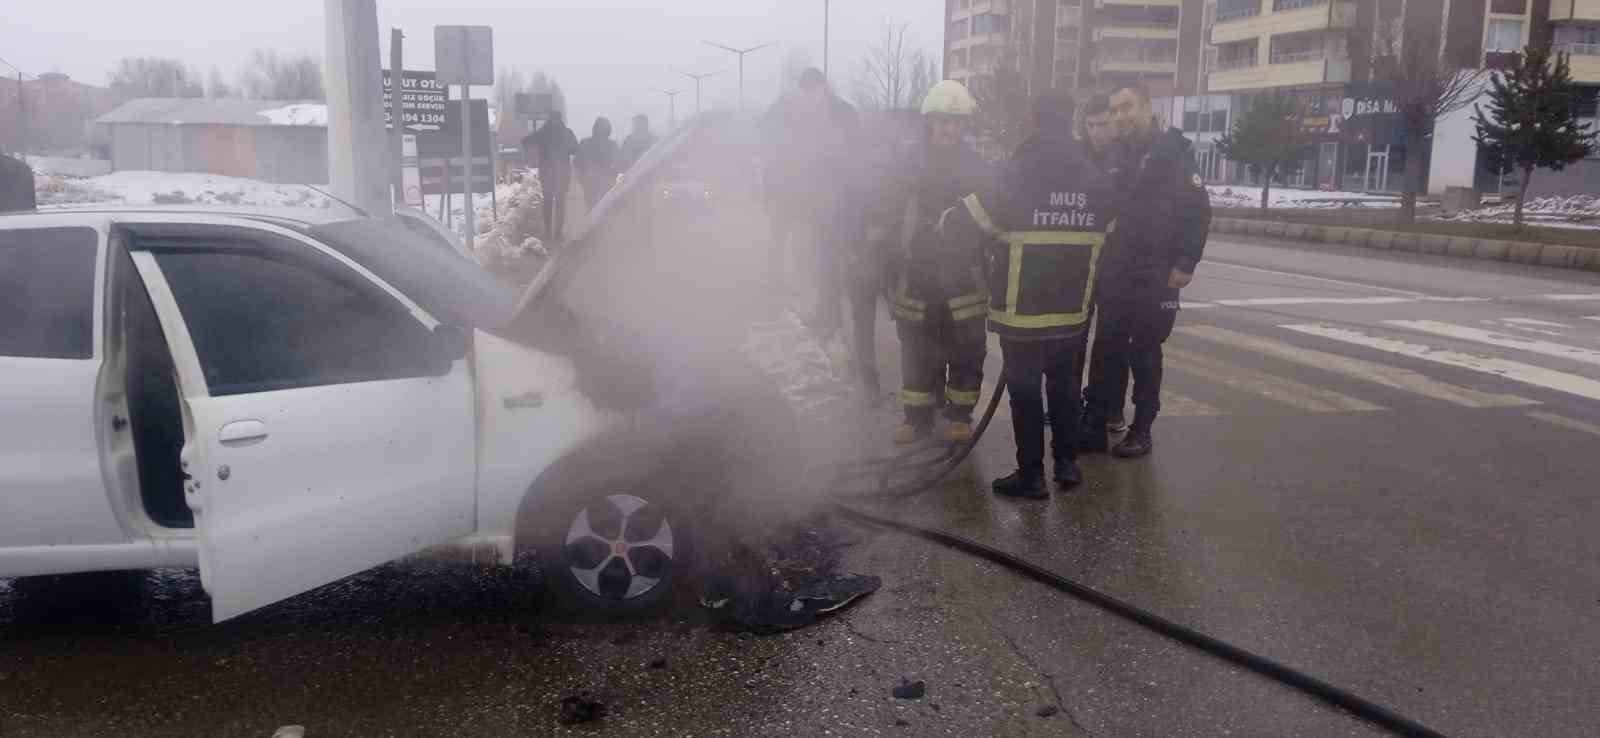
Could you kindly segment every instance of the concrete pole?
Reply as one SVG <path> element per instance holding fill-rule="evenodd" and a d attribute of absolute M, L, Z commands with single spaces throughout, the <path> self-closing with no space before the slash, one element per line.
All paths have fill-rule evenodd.
<path fill-rule="evenodd" d="M 403 152 L 402 138 L 405 130 L 403 123 L 403 62 L 402 47 L 404 35 L 400 29 L 394 27 L 391 31 L 390 77 L 391 82 L 389 112 L 392 124 L 389 136 L 389 147 L 391 198 L 392 203 L 398 204 L 404 201 L 404 188 L 401 167 Z"/>
<path fill-rule="evenodd" d="M 829 81 L 829 32 L 830 10 L 830 0 L 824 0 L 824 29 L 823 68 L 822 70 L 825 82 Z"/>
<path fill-rule="evenodd" d="M 332 193 L 375 217 L 391 215 L 392 207 L 388 193 L 387 137 L 384 132 L 378 27 L 375 0 L 325 0 L 325 72 L 328 107 L 328 137 L 329 183 Z"/>
<path fill-rule="evenodd" d="M 472 120 L 471 113 L 470 86 L 461 84 L 461 111 L 460 116 L 462 133 L 464 213 L 464 242 L 469 254 L 474 249 L 474 232 L 473 179 Z"/>

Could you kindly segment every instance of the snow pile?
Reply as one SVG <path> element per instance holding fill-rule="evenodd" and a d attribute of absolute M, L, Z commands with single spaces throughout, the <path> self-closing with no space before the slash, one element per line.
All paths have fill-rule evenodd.
<path fill-rule="evenodd" d="M 1530 199 L 1524 206 L 1524 218 L 1526 222 L 1559 227 L 1588 228 L 1600 228 L 1600 196 L 1585 194 L 1568 196 L 1553 196 Z M 1512 223 L 1514 217 L 1515 201 L 1461 211 L 1446 220 L 1488 223 Z"/>
<path fill-rule="evenodd" d="M 268 119 L 273 125 L 302 126 L 327 126 L 328 118 L 327 104 L 318 103 L 298 103 L 270 109 L 258 111 L 256 114 Z"/>
<path fill-rule="evenodd" d="M 1343 207 L 1358 201 L 1360 207 L 1399 207 L 1399 198 L 1391 196 L 1347 191 L 1329 191 L 1280 188 L 1275 185 L 1269 193 L 1269 209 L 1322 209 Z M 1212 185 L 1207 187 L 1213 208 L 1260 208 L 1261 187 L 1231 185 Z"/>
<path fill-rule="evenodd" d="M 550 256 L 543 239 L 542 194 L 537 180 L 529 177 L 526 181 L 497 184 L 493 197 L 488 193 L 474 193 L 473 200 L 475 218 L 473 252 L 477 261 L 491 271 L 519 284 L 530 282 Z M 461 235 L 465 224 L 463 199 L 458 195 L 450 199 L 448 228 Z M 435 218 L 439 212 L 441 196 L 431 195 L 424 198 L 423 210 Z"/>
<path fill-rule="evenodd" d="M 123 171 L 97 177 L 72 178 L 43 175 L 35 178 L 36 197 L 41 207 L 82 204 L 171 205 L 196 204 L 277 207 L 327 208 L 331 205 L 329 198 L 305 186 L 289 184 L 275 184 L 257 180 L 202 173 Z"/>
<path fill-rule="evenodd" d="M 793 310 L 785 310 L 776 317 L 766 321 L 753 321 L 747 325 L 743 353 L 759 368 L 776 381 L 789 404 L 804 416 L 828 415 L 850 402 L 853 393 L 846 360 L 842 359 L 842 347 L 826 348 L 820 345 Z"/>

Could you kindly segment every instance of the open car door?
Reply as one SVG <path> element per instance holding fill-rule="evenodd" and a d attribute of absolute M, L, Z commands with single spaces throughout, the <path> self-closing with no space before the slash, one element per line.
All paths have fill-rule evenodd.
<path fill-rule="evenodd" d="M 185 496 L 195 514 L 202 578 L 217 620 L 227 619 L 407 554 L 469 534 L 475 529 L 474 401 L 463 333 L 439 325 L 419 307 L 354 263 L 314 240 L 273 226 L 242 224 L 134 224 L 128 243 L 172 351 L 183 401 Z"/>

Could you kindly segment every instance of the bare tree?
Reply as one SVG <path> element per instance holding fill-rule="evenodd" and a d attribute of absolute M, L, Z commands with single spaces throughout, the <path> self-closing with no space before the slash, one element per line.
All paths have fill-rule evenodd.
<path fill-rule="evenodd" d="M 324 100 L 325 96 L 320 63 L 316 58 L 306 55 L 291 57 L 282 57 L 274 50 L 260 49 L 253 52 L 239 80 L 239 85 L 245 97 L 253 99 L 276 100 Z"/>
<path fill-rule="evenodd" d="M 1450 61 L 1443 52 L 1440 32 L 1430 24 L 1408 24 L 1397 18 L 1392 22 L 1380 23 L 1375 35 L 1373 68 L 1374 78 L 1387 86 L 1407 134 L 1406 170 L 1403 179 L 1401 217 L 1406 222 L 1414 222 L 1417 196 L 1423 185 L 1426 147 L 1438 118 L 1461 109 L 1472 102 L 1482 89 L 1483 71 L 1475 68 L 1463 68 Z"/>
<path fill-rule="evenodd" d="M 921 98 L 914 96 L 913 78 L 916 74 L 916 53 L 908 39 L 908 24 L 885 21 L 881 41 L 868 49 L 854 83 L 853 100 L 864 110 L 888 110 L 909 108 Z"/>
<path fill-rule="evenodd" d="M 202 97 L 204 93 L 200 75 L 179 60 L 159 57 L 131 57 L 120 60 L 117 70 L 110 75 L 109 86 L 115 96 L 123 100 L 141 97 Z"/>
<path fill-rule="evenodd" d="M 227 98 L 239 96 L 239 91 L 226 82 L 218 68 L 214 66 L 209 69 L 206 80 L 205 96 L 209 98 Z"/>
<path fill-rule="evenodd" d="M 919 49 L 912 54 L 908 84 L 908 106 L 917 106 L 927 93 L 941 78 L 938 67 L 932 56 L 925 51 Z"/>
<path fill-rule="evenodd" d="M 494 90 L 494 97 L 502 120 L 508 120 L 515 112 L 516 95 L 524 92 L 527 82 L 520 70 L 508 67 L 501 67 L 497 72 Z"/>

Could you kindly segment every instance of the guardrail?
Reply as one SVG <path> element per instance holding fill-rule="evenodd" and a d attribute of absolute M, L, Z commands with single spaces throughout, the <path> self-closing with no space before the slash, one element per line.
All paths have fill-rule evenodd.
<path fill-rule="evenodd" d="M 1226 60 L 1218 60 L 1215 64 L 1215 70 L 1220 71 L 1225 71 L 1252 67 L 1256 66 L 1257 59 L 1252 57 L 1247 58 Z"/>
<path fill-rule="evenodd" d="M 1580 43 L 1558 43 L 1552 45 L 1553 50 L 1569 54 L 1578 55 L 1600 55 L 1600 44 Z"/>
<path fill-rule="evenodd" d="M 1225 11 L 1220 9 L 1216 10 L 1215 19 L 1215 23 L 1222 23 L 1260 15 L 1261 11 L 1259 7 L 1246 7 L 1230 9 Z"/>

